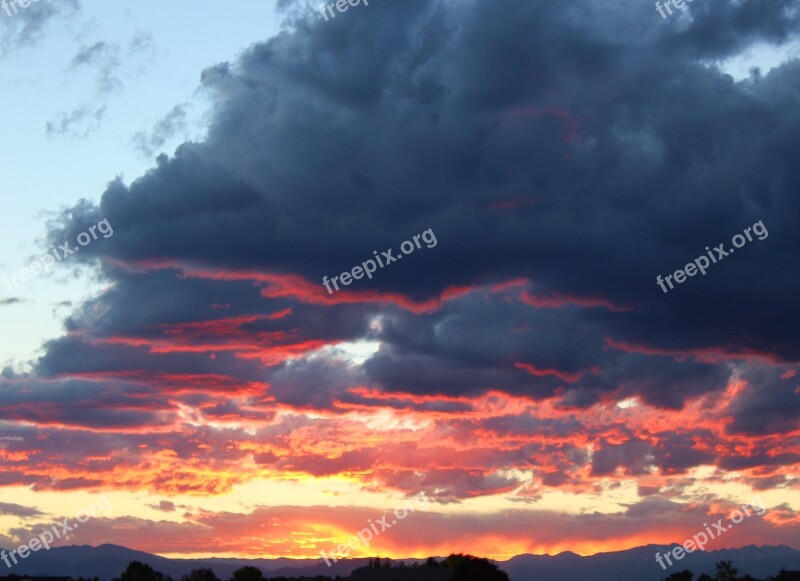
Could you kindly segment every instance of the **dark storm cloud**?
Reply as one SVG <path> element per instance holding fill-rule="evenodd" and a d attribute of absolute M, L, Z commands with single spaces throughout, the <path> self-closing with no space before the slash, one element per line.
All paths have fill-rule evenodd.
<path fill-rule="evenodd" d="M 693 18 L 691 24 L 668 43 L 674 49 L 694 49 L 698 55 L 713 58 L 724 58 L 733 52 L 742 50 L 754 41 L 761 40 L 776 42 L 783 42 L 792 38 L 800 27 L 800 14 L 795 0 L 744 0 L 736 2 L 730 2 L 723 0 L 712 1 L 689 5 L 689 11 Z"/>
<path fill-rule="evenodd" d="M 173 407 L 166 398 L 150 391 L 147 404 L 137 401 L 136 390 L 127 393 L 124 385 L 75 381 L 64 381 L 53 384 L 24 381 L 6 382 L 0 378 L 0 420 L 81 426 L 100 428 L 116 428 L 121 429 L 137 426 L 167 424 L 167 415 L 163 412 Z M 133 408 L 134 401 L 139 409 Z"/>
<path fill-rule="evenodd" d="M 638 306 L 636 320 L 619 325 L 624 338 L 678 343 L 688 348 L 740 342 L 793 359 L 799 351 L 782 324 L 793 283 L 777 284 L 797 235 L 791 221 L 799 202 L 789 194 L 798 177 L 793 158 L 798 146 L 792 129 L 798 122 L 797 94 L 790 83 L 794 63 L 756 83 L 739 83 L 694 61 L 701 55 L 662 51 L 664 42 L 682 37 L 669 26 L 635 53 L 582 20 L 578 10 L 535 4 L 501 12 L 483 2 L 457 11 L 428 1 L 383 6 L 325 26 L 314 20 L 248 52 L 236 70 L 224 65 L 205 73 L 204 83 L 221 101 L 208 142 L 189 147 L 128 190 L 118 185 L 106 192 L 100 208 L 126 231 L 124 248 L 96 250 L 117 256 L 148 258 L 160 254 L 303 273 L 313 280 L 357 263 L 373 249 L 394 246 L 422 228 L 436 226 L 438 247 L 388 269 L 361 286 L 399 290 L 421 297 L 487 276 L 530 276 L 547 287 L 571 294 L 596 295 Z M 656 273 L 668 273 L 761 218 L 772 235 L 664 297 L 654 282 Z M 792 21 L 788 4 L 741 31 L 750 39 L 779 40 Z M 203 220 L 197 215 L 206 200 L 229 201 L 239 179 L 258 194 L 258 201 Z M 534 195 L 539 203 L 515 212 L 486 213 L 498 194 Z M 226 166 L 231 183 L 207 181 L 187 199 L 188 184 L 201 182 L 193 170 L 220 173 L 215 164 Z M 711 1 L 703 18 L 727 15 L 724 3 Z M 727 37 L 722 25 L 705 33 L 707 39 Z M 758 312 L 743 307 L 759 302 Z"/>
<path fill-rule="evenodd" d="M 632 439 L 620 445 L 608 446 L 595 452 L 592 461 L 592 474 L 609 476 L 613 475 L 618 467 L 625 467 L 629 474 L 642 475 L 647 473 L 649 468 L 655 464 L 650 444 L 644 441 Z"/>
<path fill-rule="evenodd" d="M 724 387 L 731 374 L 727 366 L 682 360 L 667 356 L 652 357 L 610 348 L 606 341 L 607 334 L 616 332 L 615 319 L 636 318 L 636 312 L 616 315 L 600 308 L 590 312 L 580 308 L 548 309 L 535 310 L 525 305 L 500 301 L 485 293 L 475 293 L 426 317 L 400 313 L 383 317 L 381 330 L 375 337 L 383 342 L 382 348 L 365 366 L 370 377 L 387 388 L 426 393 L 479 392 L 488 386 L 516 393 L 550 395 L 563 388 L 570 389 L 570 402 L 581 407 L 595 403 L 602 393 L 621 389 L 621 393 L 642 394 L 648 403 L 678 408 L 686 397 Z M 516 363 L 531 364 L 538 372 L 534 376 Z M 580 348 L 576 348 L 576 329 L 581 329 Z"/>
<path fill-rule="evenodd" d="M 800 140 L 800 63 L 794 60 L 762 77 L 737 82 L 708 63 L 735 55 L 757 41 L 782 42 L 797 28 L 798 0 L 694 3 L 691 19 L 663 23 L 655 10 L 625 2 L 520 3 L 506 10 L 487 0 L 465 3 L 407 0 L 381 3 L 326 23 L 316 14 L 247 52 L 235 63 L 221 63 L 204 71 L 201 82 L 216 103 L 207 141 L 182 145 L 172 158 L 161 156 L 152 170 L 129 185 L 113 181 L 97 206 L 83 200 L 49 231 L 53 242 L 69 240 L 106 217 L 114 227 L 114 237 L 87 247 L 74 261 L 102 259 L 108 290 L 76 311 L 68 323 L 69 334 L 50 343 L 37 368 L 38 374 L 126 371 L 212 374 L 270 384 L 254 400 L 333 408 L 350 386 L 460 397 L 493 389 L 540 399 L 562 396 L 561 404 L 581 409 L 608 398 L 641 396 L 644 403 L 675 409 L 708 392 L 721 392 L 750 359 L 787 363 L 800 359 L 794 320 L 800 320 L 796 263 Z M 653 442 L 626 434 L 626 439 L 597 448 L 591 463 L 593 475 L 646 474 L 654 465 L 674 474 L 716 459 L 692 447 L 688 434 Z M 745 375 L 747 387 L 731 405 L 733 434 L 785 433 L 796 427 L 797 391 L 771 376 Z M 318 282 L 430 228 L 439 241 L 330 296 Z M 656 276 L 669 274 L 761 219 L 769 233 L 665 295 L 656 284 Z M 505 490 L 518 484 L 505 476 L 456 468 L 439 473 L 443 500 Z M 62 421 L 104 426 L 113 420 L 132 426 L 153 417 L 151 410 L 123 411 L 127 384 L 110 411 L 85 403 L 54 414 Z M 368 338 L 382 347 L 361 369 L 311 352 L 326 344 Z M 357 449 L 346 456 L 326 459 L 325 470 L 367 466 L 373 457 Z M 36 389 L 20 402 L 6 401 L 6 413 L 21 421 L 35 418 Z M 197 400 L 215 417 L 247 412 L 245 403 Z M 746 459 L 723 458 L 729 467 L 776 463 L 759 451 Z M 402 469 L 384 476 L 386 482 L 410 487 L 416 474 Z M 295 278 L 259 279 L 258 274 L 305 276 L 313 292 Z M 566 483 L 571 476 L 553 472 L 542 476 L 550 484 Z M 241 319 L 290 309 L 292 314 L 272 319 Z M 78 62 L 94 62 L 101 49 L 87 49 Z M 278 459 L 271 451 L 257 455 L 267 465 Z M 420 301 L 442 299 L 431 308 L 414 308 Z M 572 464 L 587 462 L 574 447 Z M 309 468 L 315 461 L 281 460 Z M 61 387 L 74 395 L 77 383 Z"/>
<path fill-rule="evenodd" d="M 748 384 L 742 395 L 733 402 L 730 411 L 734 420 L 728 427 L 728 431 L 733 434 L 761 435 L 766 434 L 787 434 L 800 429 L 800 378 L 793 369 L 784 368 L 773 369 L 762 366 L 745 370 L 741 377 Z"/>
<path fill-rule="evenodd" d="M 319 408 L 331 407 L 332 399 L 345 393 L 350 386 L 362 384 L 361 374 L 357 367 L 351 366 L 331 358 L 316 357 L 312 359 L 286 363 L 268 373 L 268 379 L 271 387 L 270 394 L 275 396 L 280 401 L 288 404 L 301 406 L 308 405 Z"/>
<path fill-rule="evenodd" d="M 452 469 L 430 469 L 422 476 L 419 471 L 396 471 L 386 477 L 386 483 L 394 487 L 411 491 L 416 490 L 430 490 L 427 496 L 439 503 L 455 503 L 467 498 L 471 498 L 502 493 L 509 493 L 521 486 L 521 481 L 514 478 L 502 476 L 497 474 L 487 474 L 478 470 Z"/>
<path fill-rule="evenodd" d="M 658 442 L 654 445 L 650 442 L 628 434 L 629 439 L 621 444 L 604 444 L 594 454 L 592 462 L 592 474 L 610 476 L 619 468 L 623 468 L 627 474 L 646 475 L 651 467 L 658 467 L 661 473 L 667 475 L 684 474 L 688 469 L 707 464 L 714 464 L 717 460 L 717 455 L 698 447 L 698 442 L 705 442 L 712 446 L 716 435 L 700 429 L 694 429 L 689 433 L 667 434 L 659 434 Z"/>
<path fill-rule="evenodd" d="M 608 332 L 621 340 L 674 344 L 686 349 L 739 344 L 793 358 L 799 351 L 783 321 L 797 309 L 791 281 L 777 285 L 798 236 L 789 219 L 799 208 L 789 193 L 798 176 L 790 154 L 799 147 L 790 128 L 798 123 L 797 93 L 789 83 L 794 63 L 756 83 L 739 83 L 694 61 L 701 55 L 678 50 L 664 54 L 662 45 L 690 34 L 665 27 L 634 53 L 571 9 L 535 4 L 501 12 L 482 2 L 460 11 L 422 0 L 382 7 L 323 26 L 312 17 L 297 30 L 251 49 L 236 70 L 224 64 L 204 73 L 204 85 L 218 96 L 219 106 L 207 143 L 187 146 L 129 188 L 116 183 L 105 193 L 100 208 L 77 213 L 66 232 L 82 231 L 85 219 L 102 215 L 119 225 L 114 240 L 91 251 L 129 260 L 158 256 L 303 274 L 312 280 L 360 262 L 372 249 L 394 246 L 422 228 L 435 226 L 439 246 L 383 271 L 360 286 L 424 296 L 488 277 L 528 276 L 546 288 L 570 295 L 599 296 L 635 307 L 633 314 L 605 319 Z M 684 266 L 713 242 L 724 240 L 762 218 L 772 235 L 666 296 L 655 286 L 654 275 Z M 438 385 L 453 383 L 467 390 L 526 383 L 520 372 L 509 374 L 488 356 L 486 371 L 445 362 L 435 345 L 428 362 L 413 360 Z M 720 386 L 726 372 L 682 365 L 673 386 L 659 382 L 661 404 L 678 405 L 686 394 Z M 750 39 L 782 40 L 793 18 L 788 1 L 739 31 Z M 538 204 L 512 212 L 486 213 L 486 208 L 500 196 L 534 195 Z M 724 4 L 711 1 L 693 26 L 731 16 Z M 611 382 L 645 384 L 629 360 Z M 724 45 L 728 34 L 722 26 L 705 31 L 704 39 Z M 603 332 L 592 313 L 575 317 L 588 332 Z M 485 333 L 487 323 L 475 319 L 474 334 Z M 508 352 L 508 337 L 494 351 Z M 405 376 L 424 391 L 431 387 Z"/>

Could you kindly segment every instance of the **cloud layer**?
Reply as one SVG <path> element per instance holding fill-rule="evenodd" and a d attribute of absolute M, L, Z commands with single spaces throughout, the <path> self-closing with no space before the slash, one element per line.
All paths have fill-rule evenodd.
<path fill-rule="evenodd" d="M 368 490 L 427 494 L 443 506 L 492 495 L 532 504 L 552 490 L 587 496 L 633 481 L 640 489 L 639 509 L 689 499 L 699 467 L 714 468 L 703 484 L 736 481 L 772 492 L 797 488 L 800 342 L 793 321 L 800 320 L 796 266 L 800 136 L 800 63 L 793 61 L 739 83 L 712 65 L 759 42 L 785 43 L 799 27 L 797 0 L 698 1 L 681 17 L 665 23 L 649 6 L 631 2 L 526 3 L 506 10 L 489 1 L 377 3 L 328 21 L 291 3 L 294 27 L 251 48 L 236 63 L 221 63 L 203 71 L 202 84 L 217 104 L 206 141 L 184 145 L 131 185 L 113 181 L 97 206 L 78 202 L 49 233 L 53 243 L 69 239 L 107 217 L 115 236 L 87 247 L 73 259 L 97 264 L 109 287 L 71 313 L 64 336 L 50 342 L 30 376 L 6 370 L 0 380 L 0 434 L 0 456 L 7 465 L 0 482 L 49 489 L 119 488 L 167 495 L 189 492 L 217 495 L 249 480 L 347 476 Z M 431 227 L 439 243 L 330 295 L 320 282 Z M 664 295 L 655 276 L 670 274 L 761 220 L 769 233 Z M 544 549 L 591 541 L 569 530 L 572 520 L 547 514 L 563 537 L 518 546 Z M 800 546 L 789 530 L 797 515 L 786 505 L 786 519 L 769 521 L 769 539 Z M 610 512 L 595 522 L 598 533 L 626 527 L 630 514 Z M 615 537 L 621 545 L 661 540 L 651 526 Z M 503 515 L 474 534 L 476 550 L 485 550 Z M 362 361 L 347 355 L 353 345 L 379 345 Z"/>

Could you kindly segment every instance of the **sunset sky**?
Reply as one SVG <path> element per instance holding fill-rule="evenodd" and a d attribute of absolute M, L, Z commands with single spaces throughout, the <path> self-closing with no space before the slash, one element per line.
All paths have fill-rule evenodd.
<path fill-rule="evenodd" d="M 283 0 L 192 1 L 52 0 L 0 15 L 0 189 L 4 243 L 0 249 L 0 548 L 11 548 L 105 497 L 114 509 L 87 522 L 57 545 L 111 543 L 166 556 L 319 557 L 420 492 L 431 500 L 353 556 L 424 557 L 462 551 L 499 560 L 523 553 L 593 553 L 684 540 L 756 498 L 767 509 L 732 528 L 708 549 L 782 543 L 800 550 L 800 164 L 800 0 L 697 0 L 668 18 L 640 0 L 372 0 L 325 20 L 314 2 Z M 53 271 L 20 280 L 20 268 L 105 221 L 114 229 L 57 263 Z M 403 258 L 345 286 L 340 275 L 389 250 Z M 665 293 L 657 282 L 704 255 L 716 261 Z M 325 290 L 324 278 L 340 277 L 338 292 Z"/>

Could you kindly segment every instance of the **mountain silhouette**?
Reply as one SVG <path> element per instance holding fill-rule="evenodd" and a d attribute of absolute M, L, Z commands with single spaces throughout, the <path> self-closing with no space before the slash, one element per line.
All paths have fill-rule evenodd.
<path fill-rule="evenodd" d="M 697 576 L 704 573 L 713 576 L 716 562 L 731 559 L 741 573 L 763 578 L 776 574 L 780 569 L 800 570 L 800 552 L 787 546 L 756 546 L 691 553 L 675 565 L 664 570 L 655 561 L 656 552 L 664 553 L 678 545 L 648 545 L 625 550 L 583 557 L 571 552 L 564 552 L 554 556 L 524 554 L 496 563 L 515 581 L 659 581 L 671 574 L 687 569 Z M 109 581 L 120 575 L 132 561 L 139 561 L 174 579 L 178 579 L 196 569 L 209 568 L 221 579 L 230 579 L 235 571 L 246 566 L 258 567 L 267 578 L 281 577 L 349 576 L 355 569 L 369 566 L 370 558 L 340 560 L 329 567 L 320 559 L 234 559 L 230 558 L 170 559 L 106 543 L 97 547 L 83 546 L 58 547 L 34 553 L 7 571 L 0 562 L 0 570 L 3 575 L 94 577 Z M 425 559 L 401 559 L 408 565 L 425 563 Z"/>

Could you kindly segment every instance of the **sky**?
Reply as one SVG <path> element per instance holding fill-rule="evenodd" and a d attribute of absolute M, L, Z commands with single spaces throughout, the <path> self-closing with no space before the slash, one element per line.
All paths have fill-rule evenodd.
<path fill-rule="evenodd" d="M 353 556 L 424 557 L 462 551 L 502 560 L 521 553 L 591 553 L 684 540 L 743 504 L 765 507 L 708 545 L 708 549 L 779 543 L 800 549 L 800 359 L 797 257 L 800 132 L 800 0 L 698 0 L 664 19 L 647 1 L 518 2 L 502 9 L 489 0 L 375 0 L 325 18 L 311 2 L 238 0 L 233 9 L 209 2 L 51 0 L 0 15 L 0 81 L 6 106 L 0 118 L 0 223 L 5 239 L 0 249 L 0 547 L 16 547 L 41 529 L 107 498 L 113 510 L 92 517 L 60 544 L 117 544 L 166 556 L 319 557 L 422 492 L 429 501 Z"/>

